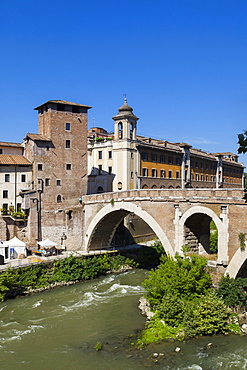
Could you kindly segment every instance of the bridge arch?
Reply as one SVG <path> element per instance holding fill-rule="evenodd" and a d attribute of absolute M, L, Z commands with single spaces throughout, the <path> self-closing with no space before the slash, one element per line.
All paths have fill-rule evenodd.
<path fill-rule="evenodd" d="M 94 235 L 97 230 L 102 232 L 105 234 L 108 232 L 107 236 L 110 242 L 115 232 L 117 227 L 120 223 L 124 217 L 131 213 L 133 213 L 139 217 L 148 224 L 162 244 L 166 253 L 173 256 L 174 255 L 174 251 L 165 233 L 156 220 L 146 211 L 145 211 L 140 207 L 135 204 L 125 201 L 107 205 L 101 209 L 99 211 L 92 220 L 87 228 L 85 235 L 85 250 L 91 250 L 90 245 L 93 241 Z M 108 223 L 113 222 L 113 227 L 111 224 L 111 231 L 105 229 L 107 229 L 104 225 L 104 221 L 107 221 Z"/>
<path fill-rule="evenodd" d="M 212 219 L 215 223 L 218 230 L 218 262 L 220 263 L 227 264 L 228 256 L 228 223 L 227 214 L 221 214 L 219 218 L 213 210 L 207 207 L 203 206 L 193 206 L 184 213 L 178 221 L 177 234 L 177 240 L 176 244 L 177 248 L 176 248 L 179 253 L 182 253 L 181 248 L 184 243 L 184 227 L 188 219 L 192 216 L 202 214 L 206 215 Z"/>
<path fill-rule="evenodd" d="M 225 274 L 230 274 L 228 275 L 232 278 L 236 278 L 242 267 L 246 267 L 247 257 L 247 250 L 242 250 L 239 248 L 235 253 L 232 258 L 226 270 Z M 245 276 L 240 276 L 243 277 L 247 277 Z"/>

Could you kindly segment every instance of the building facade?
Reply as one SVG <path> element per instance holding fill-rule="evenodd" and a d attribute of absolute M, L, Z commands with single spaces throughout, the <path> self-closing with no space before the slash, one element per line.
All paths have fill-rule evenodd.
<path fill-rule="evenodd" d="M 77 247 L 82 238 L 82 211 L 81 196 L 87 193 L 87 135 L 88 113 L 89 106 L 60 100 L 51 100 L 35 108 L 38 112 L 38 134 L 28 133 L 25 137 L 22 144 L 10 145 L 2 144 L 2 154 L 0 154 L 0 162 L 6 162 L 1 174 L 2 201 L 6 196 L 8 190 L 8 200 L 14 204 L 14 199 L 18 199 L 15 208 L 21 208 L 27 217 L 25 228 L 25 240 L 29 246 L 35 245 L 39 241 L 48 237 L 59 244 L 63 244 L 70 248 Z M 0 239 L 6 240 L 7 219 L 0 226 Z M 7 179 L 10 179 L 13 190 L 9 192 Z M 19 179 L 21 185 L 14 186 L 15 179 Z M 20 172 L 24 165 L 26 173 Z M 10 166 L 10 160 L 17 162 Z M 9 153 L 7 162 L 5 151 Z M 17 228 L 14 235 L 19 235 Z M 13 233 L 9 229 L 7 234 Z"/>
<path fill-rule="evenodd" d="M 133 110 L 128 104 L 126 98 L 123 106 L 118 109 L 118 114 L 113 117 L 114 123 L 114 136 L 112 140 L 106 138 L 101 140 L 89 139 L 88 153 L 88 194 L 104 192 L 135 189 L 160 188 L 237 188 L 244 188 L 244 166 L 238 163 L 238 156 L 231 153 L 209 153 L 194 148 L 190 145 L 186 143 L 172 143 L 167 141 L 157 140 L 137 135 L 137 124 L 138 118 L 133 114 Z"/>

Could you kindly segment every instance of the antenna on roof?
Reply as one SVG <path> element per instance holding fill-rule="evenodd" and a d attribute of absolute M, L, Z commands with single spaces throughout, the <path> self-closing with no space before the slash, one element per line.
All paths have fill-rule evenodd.
<path fill-rule="evenodd" d="M 127 103 L 127 94 L 125 93 L 123 94 L 124 98 L 124 103 Z"/>

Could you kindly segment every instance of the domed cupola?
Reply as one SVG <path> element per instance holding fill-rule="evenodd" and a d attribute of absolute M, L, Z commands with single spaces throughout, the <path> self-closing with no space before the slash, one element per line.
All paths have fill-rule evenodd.
<path fill-rule="evenodd" d="M 136 125 L 137 121 L 139 118 L 133 114 L 133 108 L 129 106 L 127 102 L 127 98 L 125 96 L 124 100 L 124 104 L 119 108 L 118 109 L 118 114 L 113 117 L 112 117 L 115 123 L 114 126 L 114 134 L 115 140 L 120 139 L 126 139 L 135 140 L 136 138 Z"/>

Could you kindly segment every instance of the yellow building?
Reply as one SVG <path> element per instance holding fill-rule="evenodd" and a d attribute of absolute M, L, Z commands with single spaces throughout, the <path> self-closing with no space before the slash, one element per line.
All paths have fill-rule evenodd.
<path fill-rule="evenodd" d="M 138 118 L 133 114 L 133 110 L 128 104 L 125 98 L 123 106 L 118 109 L 118 114 L 113 117 L 114 123 L 114 137 L 102 137 L 100 140 L 90 139 L 88 148 L 89 152 L 88 159 L 88 194 L 112 191 L 135 189 L 160 188 L 240 188 L 244 187 L 243 165 L 238 163 L 238 156 L 229 152 L 223 153 L 210 153 L 199 150 L 186 143 L 173 143 L 166 141 L 158 140 L 137 135 L 137 124 Z"/>

